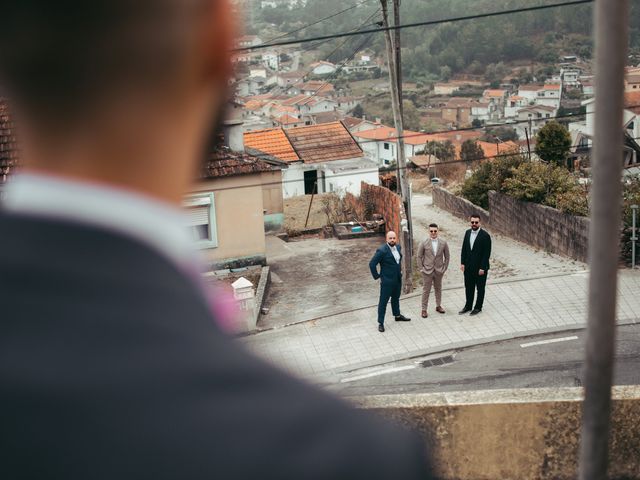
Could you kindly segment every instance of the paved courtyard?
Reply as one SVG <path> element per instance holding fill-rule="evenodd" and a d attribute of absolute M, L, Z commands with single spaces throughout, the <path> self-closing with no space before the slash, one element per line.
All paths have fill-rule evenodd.
<path fill-rule="evenodd" d="M 267 236 L 267 257 L 272 273 L 272 280 L 265 306 L 269 308 L 269 315 L 262 315 L 257 326 L 262 329 L 272 328 L 333 315 L 349 310 L 368 306 L 376 302 L 380 285 L 372 279 L 368 267 L 368 262 L 378 246 L 385 240 L 381 237 L 346 240 L 312 238 L 299 241 L 285 242 L 275 236 Z M 535 249 L 505 236 L 492 234 L 493 242 L 491 279 L 524 278 L 540 275 L 581 271 L 587 267 L 583 263 Z M 464 279 L 458 268 L 462 237 L 469 224 L 432 205 L 430 195 L 413 194 L 414 235 L 416 242 L 427 237 L 428 224 L 433 222 L 439 225 L 442 237 L 449 243 L 451 254 L 451 267 L 444 279 L 444 287 L 460 287 Z"/>
<path fill-rule="evenodd" d="M 428 319 L 421 319 L 421 286 L 401 300 L 401 311 L 414 319 L 407 323 L 396 323 L 388 309 L 385 334 L 377 332 L 376 307 L 379 285 L 371 279 L 367 264 L 376 247 L 382 242 L 382 237 L 347 241 L 314 239 L 288 243 L 272 237 L 268 241 L 268 257 L 274 274 L 268 303 L 271 312 L 262 318 L 259 327 L 267 330 L 238 339 L 259 356 L 298 375 L 320 383 L 334 383 L 355 370 L 431 353 L 517 337 L 585 327 L 588 272 L 585 264 L 533 248 L 504 236 L 493 234 L 492 267 L 489 274 L 484 310 L 478 317 L 460 316 L 456 313 L 464 303 L 463 277 L 458 267 L 461 242 L 467 223 L 433 206 L 429 195 L 416 194 L 413 198 L 414 238 L 426 238 L 428 224 L 434 222 L 440 226 L 441 234 L 449 243 L 452 257 L 450 269 L 445 276 L 443 298 L 446 314 L 436 314 L 432 297 Z M 620 271 L 618 319 L 620 323 L 636 323 L 640 304 L 640 271 Z"/>
<path fill-rule="evenodd" d="M 413 321 L 396 323 L 388 310 L 386 324 L 388 330 L 384 333 L 377 332 L 376 307 L 372 306 L 318 320 L 255 334 L 239 340 L 259 356 L 298 375 L 320 383 L 333 383 L 348 375 L 349 371 L 420 355 L 515 337 L 585 327 L 586 318 L 587 272 L 581 272 L 521 280 L 489 280 L 484 309 L 481 314 L 474 317 L 457 315 L 457 311 L 464 304 L 464 288 L 449 288 L 443 292 L 443 304 L 447 311 L 444 315 L 435 313 L 432 308 L 428 319 L 420 318 L 420 294 L 413 294 L 401 299 L 401 309 Z M 620 324 L 637 323 L 640 309 L 640 271 L 620 271 L 619 284 L 618 320 Z"/>

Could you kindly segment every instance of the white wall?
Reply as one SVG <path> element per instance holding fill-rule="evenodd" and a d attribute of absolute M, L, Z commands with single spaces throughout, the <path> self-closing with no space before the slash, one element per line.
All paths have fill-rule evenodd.
<path fill-rule="evenodd" d="M 304 181 L 304 169 L 302 163 L 289 164 L 289 168 L 283 170 L 283 182 L 282 186 L 283 190 L 283 198 L 289 198 L 291 197 L 305 194 Z"/>
<path fill-rule="evenodd" d="M 361 183 L 363 181 L 372 185 L 379 185 L 378 167 L 369 162 L 369 167 L 362 166 L 349 170 L 334 169 L 328 168 L 325 170 L 327 190 L 328 192 L 332 191 L 344 193 L 348 192 L 358 196 L 360 195 Z"/>

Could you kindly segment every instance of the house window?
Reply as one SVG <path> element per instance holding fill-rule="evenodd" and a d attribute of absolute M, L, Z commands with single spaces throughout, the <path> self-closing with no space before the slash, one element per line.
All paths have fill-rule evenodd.
<path fill-rule="evenodd" d="M 546 118 L 550 118 L 550 114 L 548 112 L 546 115 Z"/>
<path fill-rule="evenodd" d="M 389 150 L 389 143 L 384 143 L 384 148 L 385 150 Z"/>
<path fill-rule="evenodd" d="M 198 248 L 213 248 L 218 246 L 214 196 L 213 192 L 188 196 L 183 203 L 184 209 L 186 213 L 185 218 L 185 222 L 193 241 Z"/>

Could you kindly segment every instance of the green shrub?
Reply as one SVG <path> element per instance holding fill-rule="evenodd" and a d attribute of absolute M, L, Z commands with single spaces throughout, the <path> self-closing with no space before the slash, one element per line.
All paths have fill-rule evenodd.
<path fill-rule="evenodd" d="M 523 163 L 513 171 L 512 177 L 505 180 L 503 186 L 503 193 L 522 201 L 533 202 L 552 207 L 573 215 L 588 215 L 588 201 L 586 191 L 580 186 L 575 177 L 564 168 L 549 164 L 537 163 Z"/>
<path fill-rule="evenodd" d="M 504 181 L 512 176 L 512 170 L 524 162 L 524 158 L 520 155 L 506 155 L 497 158 L 491 161 L 481 163 L 471 176 L 463 183 L 460 193 L 464 198 L 485 209 L 488 209 L 488 192 L 491 190 L 502 192 Z"/>

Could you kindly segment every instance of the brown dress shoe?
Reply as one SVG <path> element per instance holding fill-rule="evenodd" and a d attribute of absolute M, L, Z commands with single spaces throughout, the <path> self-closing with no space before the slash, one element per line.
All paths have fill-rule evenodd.
<path fill-rule="evenodd" d="M 441 306 L 437 306 L 436 309 L 437 312 L 443 314 L 445 313 L 445 311 Z"/>
<path fill-rule="evenodd" d="M 421 314 L 422 318 L 427 318 L 428 316 L 428 314 L 426 310 L 422 310 Z"/>

